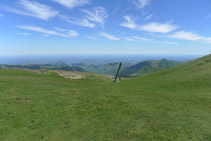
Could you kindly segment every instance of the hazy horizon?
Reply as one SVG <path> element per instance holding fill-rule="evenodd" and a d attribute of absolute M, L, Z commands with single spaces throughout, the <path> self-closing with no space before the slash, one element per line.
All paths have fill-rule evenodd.
<path fill-rule="evenodd" d="M 133 64 L 146 60 L 159 60 L 164 59 L 177 61 L 181 61 L 185 62 L 188 61 L 204 56 L 204 55 L 172 55 L 162 54 L 164 55 L 156 54 L 158 55 L 152 54 L 153 55 L 147 54 L 86 54 L 80 55 L 82 54 L 73 54 L 69 55 L 65 54 L 67 55 L 15 55 L 1 56 L 0 59 L 0 64 L 53 64 L 57 62 L 63 62 L 69 64 L 79 63 L 92 64 L 98 65 L 111 63 L 122 62 L 127 62 Z"/>

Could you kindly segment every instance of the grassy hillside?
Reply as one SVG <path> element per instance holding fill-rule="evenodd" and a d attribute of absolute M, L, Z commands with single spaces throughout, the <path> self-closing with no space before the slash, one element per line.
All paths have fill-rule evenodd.
<path fill-rule="evenodd" d="M 170 69 L 166 70 L 142 77 L 138 77 L 133 79 L 126 80 L 119 85 L 123 95 L 130 95 L 130 98 L 132 107 L 136 107 L 136 111 L 134 108 L 134 113 L 137 117 L 134 132 L 133 130 L 134 135 L 138 136 L 149 135 L 149 131 L 151 131 L 151 135 L 161 140 L 211 140 L 211 71 L 211 55 L 186 63 Z M 140 113 L 136 112 L 140 109 Z"/>
<path fill-rule="evenodd" d="M 163 59 L 161 60 L 152 60 L 144 61 L 129 67 L 123 70 L 120 74 L 120 76 L 126 77 L 135 76 L 141 76 L 147 74 L 148 74 L 162 70 L 170 68 L 175 66 L 179 64 L 179 62 Z"/>
<path fill-rule="evenodd" d="M 89 72 L 93 72 L 97 74 L 110 75 L 116 75 L 118 67 L 119 67 L 119 63 L 112 63 L 108 64 L 96 66 L 94 65 L 85 66 L 81 66 L 81 68 L 82 68 Z M 124 62 L 123 61 L 122 66 L 120 72 L 121 72 L 128 67 L 132 65 L 131 64 Z"/>
<path fill-rule="evenodd" d="M 211 140 L 211 55 L 186 63 L 173 68 L 141 77 L 125 80 L 120 83 L 112 83 L 111 79 L 87 73 L 86 78 L 76 79 L 66 79 L 60 76 L 56 73 L 38 74 L 21 70 L 16 70 L 4 69 L 0 70 L 0 108 L 0 140 L 59 140 L 118 140 L 202 140 L 207 141 Z"/>

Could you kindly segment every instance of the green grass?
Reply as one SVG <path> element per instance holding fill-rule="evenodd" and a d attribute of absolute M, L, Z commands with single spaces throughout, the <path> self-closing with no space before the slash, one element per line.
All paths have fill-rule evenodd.
<path fill-rule="evenodd" d="M 206 57 L 166 70 L 141 77 L 125 80 L 120 83 L 113 83 L 111 79 L 92 75 L 84 79 L 76 80 L 66 79 L 59 76 L 55 73 L 45 74 L 36 74 L 22 70 L 0 69 L 0 140 L 56 140 L 83 140 L 87 141 L 100 140 L 138 140 L 204 140 L 211 141 L 211 55 Z"/>

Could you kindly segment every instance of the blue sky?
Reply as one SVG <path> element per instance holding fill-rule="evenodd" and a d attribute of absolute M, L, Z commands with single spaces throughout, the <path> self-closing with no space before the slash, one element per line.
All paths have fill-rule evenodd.
<path fill-rule="evenodd" d="M 0 0 L 0 54 L 62 54 L 205 54 L 211 54 L 211 1 L 209 0 Z"/>

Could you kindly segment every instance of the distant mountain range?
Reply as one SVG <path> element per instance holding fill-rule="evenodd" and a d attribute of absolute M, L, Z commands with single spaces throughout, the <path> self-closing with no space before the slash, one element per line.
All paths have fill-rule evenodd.
<path fill-rule="evenodd" d="M 74 67 L 67 65 L 62 65 L 58 66 L 60 65 L 55 65 L 55 66 L 50 64 L 40 65 L 42 64 L 37 64 L 33 65 L 33 64 L 31 65 L 0 65 L 0 68 L 12 68 L 27 69 L 40 69 L 55 70 L 59 70 L 74 71 L 83 72 L 87 72 L 87 71 L 80 67 Z"/>
<path fill-rule="evenodd" d="M 96 65 L 83 66 L 79 66 L 89 72 L 93 72 L 98 74 L 109 75 L 115 75 L 119 66 L 120 63 L 109 63 L 109 64 L 94 66 Z M 122 67 L 120 71 L 121 72 L 127 68 L 131 66 L 132 65 L 126 62 L 123 62 L 122 65 Z"/>
<path fill-rule="evenodd" d="M 63 62 L 56 62 L 58 63 L 50 64 L 41 64 L 21 65 L 0 65 L 0 69 L 3 68 L 12 68 L 31 69 L 39 69 L 58 70 L 76 71 L 81 72 L 93 72 L 97 74 L 108 75 L 115 75 L 119 66 L 119 63 L 112 63 L 101 65 L 96 65 L 90 64 L 92 65 L 87 65 L 82 63 L 78 64 L 74 64 L 70 65 Z M 131 77 L 140 76 L 151 73 L 170 68 L 180 64 L 179 62 L 163 59 L 161 60 L 149 60 L 143 61 L 137 64 L 133 65 L 129 63 L 125 62 L 122 62 L 122 66 L 120 71 L 120 75 L 118 76 L 125 77 Z"/>
<path fill-rule="evenodd" d="M 120 76 L 125 77 L 139 76 L 155 72 L 166 69 L 173 67 L 180 64 L 179 62 L 163 59 L 161 60 L 150 60 L 141 62 L 135 65 L 133 65 L 127 68 L 120 73 Z"/>

